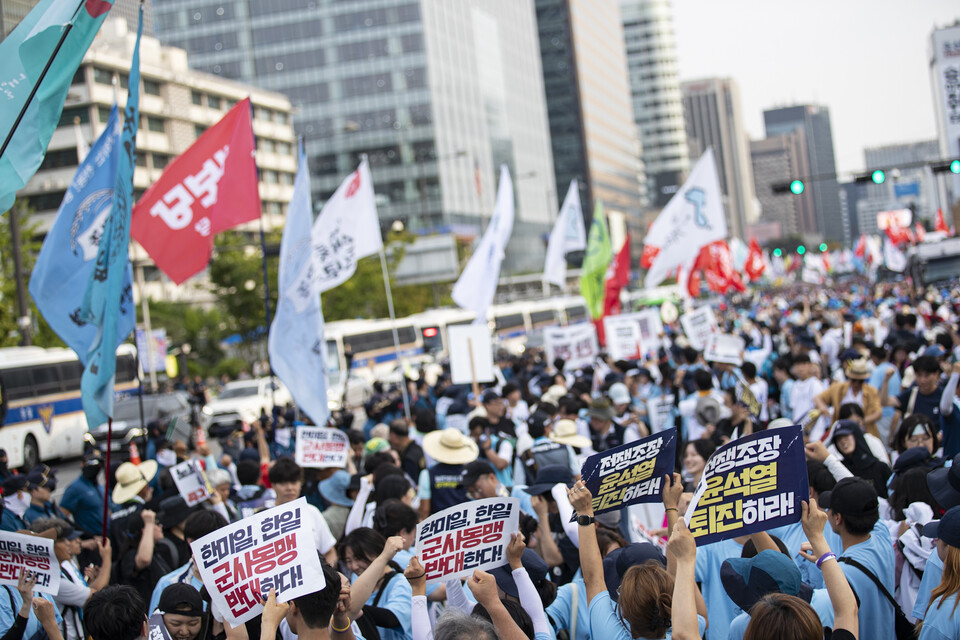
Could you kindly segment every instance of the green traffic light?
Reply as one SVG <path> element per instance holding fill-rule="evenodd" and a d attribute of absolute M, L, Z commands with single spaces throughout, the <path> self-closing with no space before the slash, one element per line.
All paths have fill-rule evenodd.
<path fill-rule="evenodd" d="M 950 171 L 955 174 L 960 174 L 960 160 L 953 160 L 949 166 Z"/>
<path fill-rule="evenodd" d="M 773 255 L 777 257 L 780 257 L 782 254 L 782 250 L 779 248 L 775 248 L 773 252 Z"/>
<path fill-rule="evenodd" d="M 803 245 L 799 245 L 797 248 L 797 253 L 800 255 L 804 255 L 806 251 L 805 247 Z"/>
<path fill-rule="evenodd" d="M 819 246 L 820 253 L 821 252 L 826 252 L 828 247 L 826 243 L 821 243 Z"/>
<path fill-rule="evenodd" d="M 804 190 L 804 183 L 800 180 L 793 180 L 790 184 L 790 190 L 793 194 L 798 195 L 802 194 Z"/>
<path fill-rule="evenodd" d="M 884 183 L 885 179 L 885 175 L 884 171 L 880 170 L 875 170 L 871 176 L 872 181 L 876 184 L 880 184 Z"/>

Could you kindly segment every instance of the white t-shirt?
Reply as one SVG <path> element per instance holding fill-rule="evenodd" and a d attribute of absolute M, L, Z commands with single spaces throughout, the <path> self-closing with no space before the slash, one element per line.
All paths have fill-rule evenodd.
<path fill-rule="evenodd" d="M 761 406 L 759 420 L 765 422 L 769 419 L 767 405 L 769 394 L 769 389 L 768 384 L 764 379 L 757 377 L 755 381 L 748 386 Z"/>
<path fill-rule="evenodd" d="M 336 541 L 320 511 L 313 505 L 307 504 L 304 513 L 312 522 L 316 548 L 320 553 L 325 554 L 336 545 Z"/>
<path fill-rule="evenodd" d="M 824 388 L 822 382 L 817 377 L 813 376 L 805 380 L 795 380 L 793 384 L 790 396 L 790 402 L 792 409 L 792 420 L 796 425 L 806 413 L 815 408 L 814 398 L 822 392 Z"/>

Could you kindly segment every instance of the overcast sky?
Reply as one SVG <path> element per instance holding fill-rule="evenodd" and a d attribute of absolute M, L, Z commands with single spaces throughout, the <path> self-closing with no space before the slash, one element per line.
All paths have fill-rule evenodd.
<path fill-rule="evenodd" d="M 850 172 L 864 168 L 863 148 L 887 144 L 934 139 L 936 134 L 928 61 L 929 36 L 933 29 L 951 24 L 960 16 L 959 0 L 807 0 L 803 3 L 763 0 L 672 0 L 681 80 L 712 76 L 731 76 L 738 82 L 746 130 L 753 140 L 764 137 L 762 111 L 769 107 L 803 103 L 820 103 L 829 107 L 838 171 Z"/>

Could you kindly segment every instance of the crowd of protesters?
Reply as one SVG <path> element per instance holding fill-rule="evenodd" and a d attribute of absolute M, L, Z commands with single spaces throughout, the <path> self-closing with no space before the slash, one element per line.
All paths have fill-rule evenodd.
<path fill-rule="evenodd" d="M 80 476 L 54 501 L 56 470 L 45 466 L 13 473 L 0 455 L 3 494 L 2 531 L 28 531 L 54 539 L 62 577 L 57 595 L 37 597 L 28 573 L 0 601 L 0 638 L 124 640 L 152 637 L 148 617 L 159 614 L 166 637 L 182 640 L 217 638 L 331 638 L 335 640 L 542 640 L 832 638 L 960 639 L 960 351 L 958 291 L 932 289 L 919 296 L 897 286 L 876 287 L 856 283 L 845 287 L 770 291 L 713 303 L 719 332 L 743 338 L 743 354 L 708 363 L 675 323 L 667 324 L 654 349 L 635 361 L 604 357 L 576 370 L 532 347 L 518 355 L 497 355 L 498 381 L 473 394 L 469 385 L 452 385 L 447 370 L 432 381 L 424 370 L 408 383 L 409 419 L 398 391 L 378 385 L 362 424 L 341 416 L 330 424 L 347 430 L 351 450 L 345 469 L 300 468 L 294 461 L 294 430 L 304 419 L 293 409 L 265 412 L 258 421 L 203 434 L 210 437 L 170 442 L 155 428 L 142 462 L 126 461 L 107 471 L 99 450 L 85 455 Z M 735 438 L 798 423 L 804 429 L 810 497 L 797 524 L 697 547 L 682 517 L 714 449 Z M 215 609 L 193 558 L 190 543 L 231 523 L 305 496 L 326 587 L 285 603 L 265 593 L 263 614 L 236 629 Z M 429 587 L 413 543 L 417 524 L 430 515 L 472 499 L 519 497 L 522 513 L 503 567 Z M 594 515 L 591 493 L 579 479 L 585 458 L 671 427 L 680 434 L 675 473 L 666 477 L 657 520 L 637 527 L 622 511 Z M 205 503 L 190 508 L 171 479 L 170 466 L 199 458 L 214 492 Z M 749 409 L 741 391 L 746 384 L 760 405 Z M 199 382 L 192 391 L 201 405 L 209 397 Z M 104 500 L 111 515 L 104 536 Z"/>

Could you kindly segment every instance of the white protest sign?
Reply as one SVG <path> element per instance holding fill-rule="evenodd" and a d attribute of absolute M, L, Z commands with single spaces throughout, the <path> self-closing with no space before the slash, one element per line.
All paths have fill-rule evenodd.
<path fill-rule="evenodd" d="M 641 339 L 641 343 L 643 347 L 645 356 L 649 356 L 659 350 L 661 343 L 660 335 L 663 333 L 663 325 L 661 320 L 660 313 L 656 308 L 642 310 L 634 314 L 640 327 Z"/>
<path fill-rule="evenodd" d="M 452 326 L 448 328 L 451 373 L 451 380 L 453 384 L 470 384 L 475 380 L 479 382 L 491 382 L 495 379 L 491 337 L 487 325 L 462 325 Z"/>
<path fill-rule="evenodd" d="M 16 587 L 21 571 L 26 570 L 36 574 L 37 580 L 34 589 L 39 592 L 54 595 L 59 592 L 61 575 L 60 566 L 54 552 L 54 541 L 48 538 L 4 531 L 0 533 L 0 584 Z"/>
<path fill-rule="evenodd" d="M 671 420 L 673 414 L 674 394 L 667 394 L 662 396 L 648 398 L 646 401 L 647 413 L 652 433 L 657 433 L 669 427 L 674 426 Z"/>
<path fill-rule="evenodd" d="M 148 619 L 149 632 L 148 633 L 147 640 L 171 640 L 171 636 L 169 632 L 166 628 L 163 619 L 162 613 L 158 612 L 151 615 Z"/>
<path fill-rule="evenodd" d="M 740 337 L 727 334 L 712 334 L 707 339 L 707 343 L 704 349 L 704 359 L 708 362 L 713 362 L 731 364 L 738 366 L 742 365 L 742 356 L 745 346 L 745 341 Z"/>
<path fill-rule="evenodd" d="M 184 499 L 188 506 L 193 506 L 207 499 L 212 494 L 199 460 L 189 460 L 180 463 L 171 468 L 171 473 L 179 493 Z"/>
<path fill-rule="evenodd" d="M 717 331 L 717 327 L 715 318 L 711 308 L 707 307 L 700 307 L 681 316 L 680 321 L 685 334 L 692 348 L 701 351 L 705 348 L 708 337 Z"/>
<path fill-rule="evenodd" d="M 295 457 L 296 463 L 302 467 L 315 468 L 345 468 L 349 449 L 349 441 L 347 435 L 339 429 L 322 427 L 297 426 Z"/>
<path fill-rule="evenodd" d="M 623 314 L 615 316 L 607 316 L 603 318 L 604 330 L 606 341 L 606 349 L 610 357 L 614 360 L 631 360 L 641 358 L 643 351 L 643 346 L 641 342 L 641 332 L 635 314 Z"/>
<path fill-rule="evenodd" d="M 317 551 L 311 519 L 305 512 L 308 507 L 306 499 L 301 497 L 295 501 L 251 515 L 192 542 L 191 549 L 202 580 L 212 598 L 212 604 L 232 626 L 238 626 L 262 613 L 261 600 L 266 599 L 271 589 L 276 589 L 278 602 L 284 602 L 323 589 L 325 582 Z"/>
<path fill-rule="evenodd" d="M 547 362 L 553 363 L 558 357 L 565 361 L 565 369 L 574 370 L 591 364 L 600 352 L 595 327 L 589 323 L 561 327 L 549 327 L 544 329 L 544 344 Z"/>
<path fill-rule="evenodd" d="M 485 571 L 508 563 L 506 550 L 510 542 L 511 533 L 517 532 L 520 508 L 518 498 L 490 498 L 471 501 L 440 511 L 420 523 L 416 530 L 416 545 L 415 554 L 425 568 L 427 585 L 443 582 L 447 580 L 471 576 L 476 569 Z"/>

